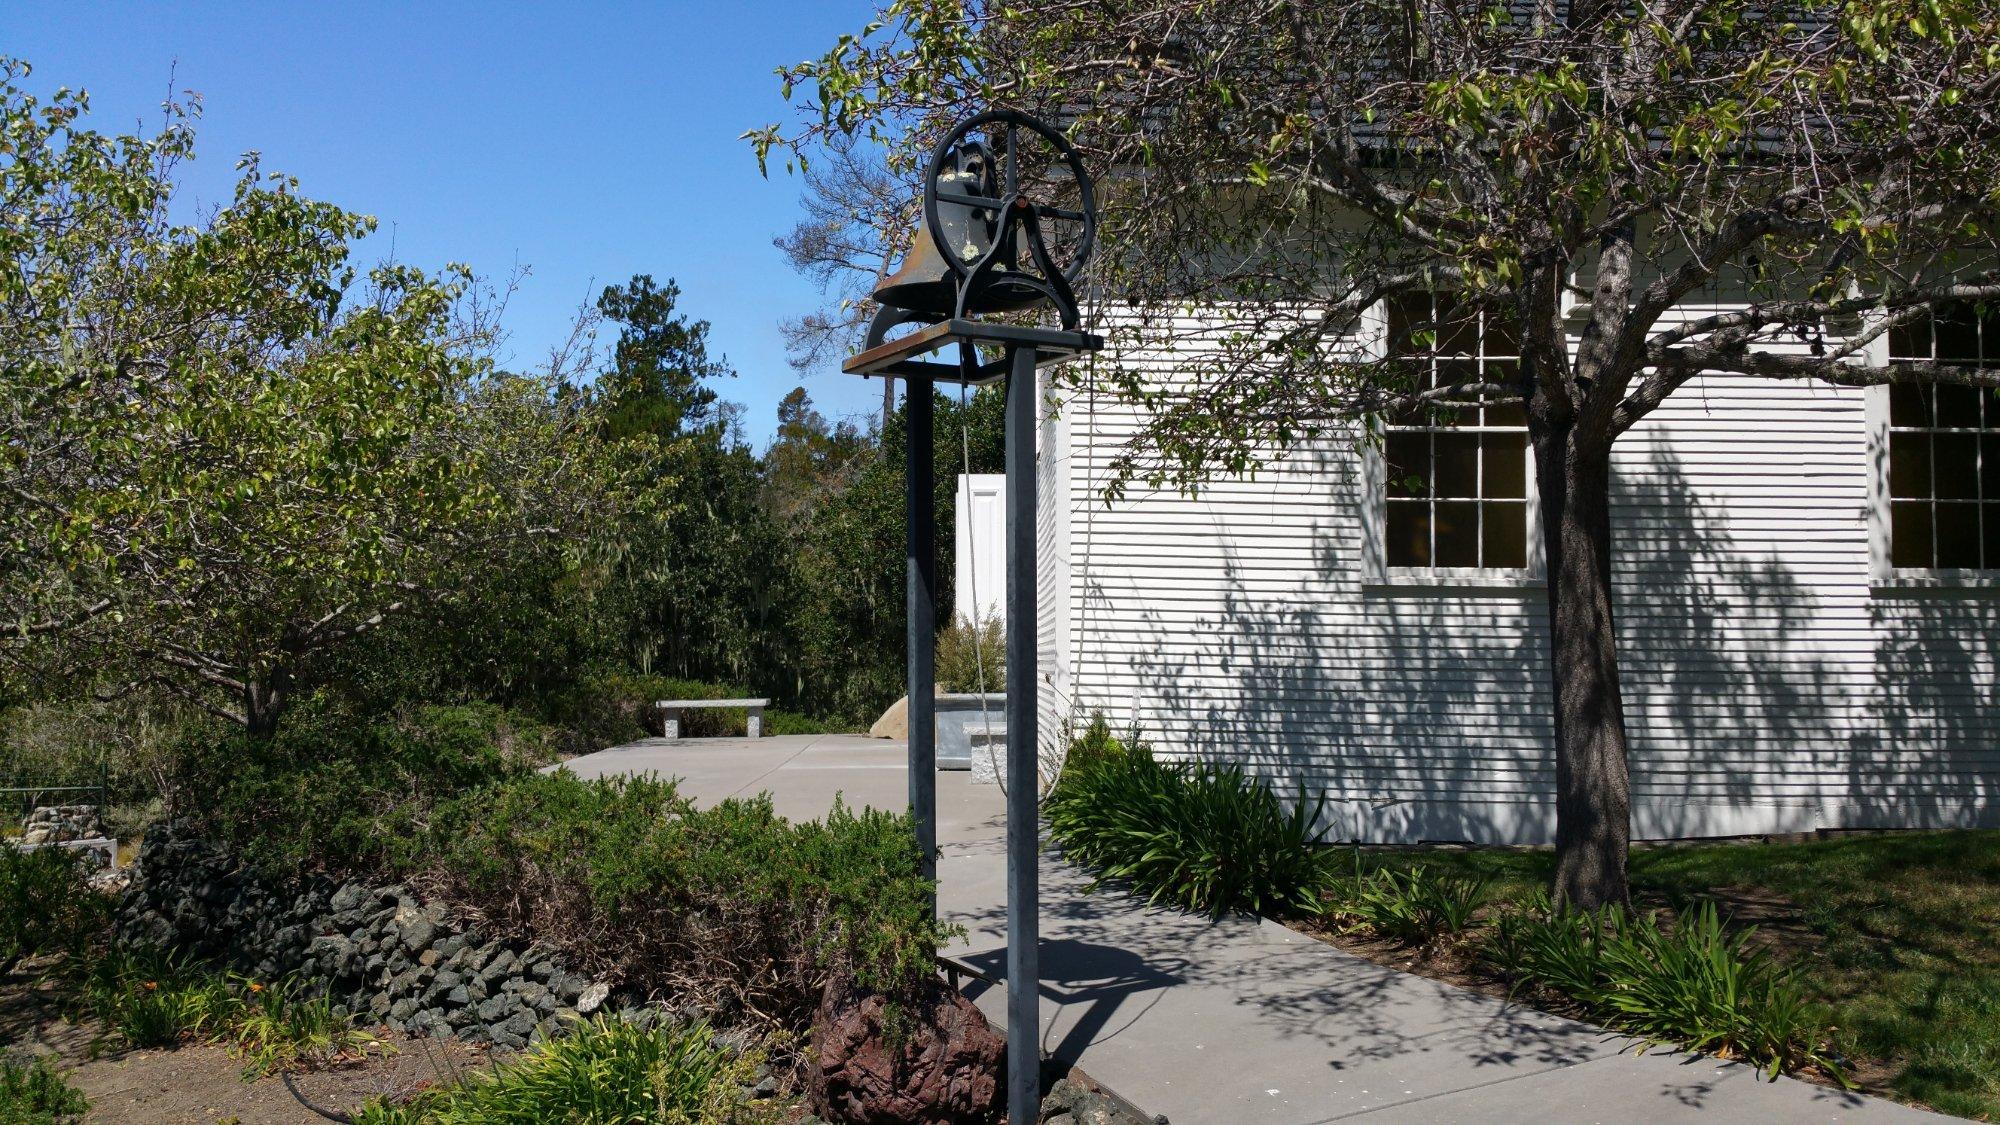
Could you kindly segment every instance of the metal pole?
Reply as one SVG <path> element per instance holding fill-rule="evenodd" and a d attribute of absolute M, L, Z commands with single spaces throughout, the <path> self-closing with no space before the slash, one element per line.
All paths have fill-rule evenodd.
<path fill-rule="evenodd" d="M 932 596 L 935 585 L 934 436 L 932 383 L 927 379 L 906 380 L 906 568 L 908 771 L 909 804 L 921 855 L 921 874 L 934 882 L 936 877 L 935 728 L 935 604 Z M 935 915 L 936 903 L 933 890 L 930 907 Z"/>
<path fill-rule="evenodd" d="M 1038 821 L 1037 688 L 1037 621 L 1035 403 L 1037 391 L 1035 347 L 1012 347 L 1005 405 L 1006 535 L 1007 779 L 1008 941 L 1007 952 L 1008 1108 L 1010 1125 L 1033 1125 L 1039 1119 L 1040 1087 Z"/>

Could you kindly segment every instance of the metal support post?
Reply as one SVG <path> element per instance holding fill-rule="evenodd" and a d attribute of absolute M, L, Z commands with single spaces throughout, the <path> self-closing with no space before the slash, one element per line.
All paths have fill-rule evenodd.
<path fill-rule="evenodd" d="M 908 772 L 909 803 L 921 856 L 921 874 L 934 882 L 937 862 L 935 744 L 935 522 L 933 397 L 931 380 L 915 378 L 906 381 L 906 568 Z M 936 912 L 935 891 L 930 906 Z"/>
<path fill-rule="evenodd" d="M 1006 533 L 1007 785 L 1007 957 L 1008 1109 L 1010 1125 L 1033 1125 L 1039 1118 L 1040 1089 L 1038 815 L 1037 690 L 1037 516 L 1036 439 L 1037 351 L 1032 345 L 1010 349 L 1005 406 Z"/>

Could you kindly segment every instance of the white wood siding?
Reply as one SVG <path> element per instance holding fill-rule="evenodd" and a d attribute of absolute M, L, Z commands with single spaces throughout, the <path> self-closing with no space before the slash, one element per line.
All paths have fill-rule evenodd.
<path fill-rule="evenodd" d="M 1060 517 L 1042 533 L 1043 748 L 1058 750 L 1053 714 L 1137 724 L 1162 752 L 1242 761 L 1284 789 L 1326 790 L 1332 836 L 1373 840 L 1547 841 L 1554 827 L 1546 607 L 1542 590 L 1389 587 L 1364 583 L 1361 455 L 1345 441 L 1300 451 L 1250 480 L 1218 480 L 1195 498 L 1133 489 L 1123 502 L 1103 503 L 1109 462 L 1140 419 L 1088 386 L 1071 395 L 1043 437 L 1043 511 Z M 1870 587 L 1870 431 L 1866 391 L 1711 375 L 1688 386 L 1620 441 L 1614 460 L 1615 581 L 1633 776 L 1635 832 L 1642 837 L 1722 835 L 1844 826 L 1931 826 L 1999 823 L 2000 754 L 1989 718 L 2000 699 L 2000 597 L 1994 589 Z M 1170 384 L 1171 356 L 1113 356 Z"/>

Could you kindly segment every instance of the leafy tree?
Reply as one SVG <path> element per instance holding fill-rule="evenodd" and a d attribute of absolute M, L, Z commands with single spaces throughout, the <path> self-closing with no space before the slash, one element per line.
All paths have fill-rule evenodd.
<path fill-rule="evenodd" d="M 671 518 L 635 511 L 625 527 L 617 607 L 627 662 L 645 672 L 659 671 L 686 678 L 742 682 L 766 664 L 780 610 L 777 532 L 760 504 L 761 466 L 742 436 L 736 405 L 721 401 L 713 383 L 735 375 L 727 362 L 708 353 L 709 323 L 690 318 L 678 308 L 681 290 L 671 279 L 662 287 L 642 273 L 623 286 L 605 289 L 598 309 L 621 328 L 608 369 L 599 375 L 595 388 L 603 403 L 606 432 L 613 436 L 644 436 L 661 443 L 645 471 L 665 484 L 657 498 Z"/>
<path fill-rule="evenodd" d="M 610 400 L 606 428 L 614 438 L 646 433 L 665 440 L 721 423 L 717 392 L 708 384 L 711 380 L 735 376 L 725 361 L 707 354 L 708 321 L 691 321 L 676 308 L 682 292 L 674 279 L 659 287 L 650 275 L 639 274 L 624 286 L 608 286 L 597 301 L 600 314 L 623 327 L 612 354 L 612 367 L 600 377 L 600 387 Z"/>
<path fill-rule="evenodd" d="M 1007 3 L 893 0 L 862 34 L 783 74 L 804 124 L 752 131 L 760 155 L 863 133 L 888 145 L 890 167 L 912 169 L 923 146 L 968 110 L 1001 101 L 1065 120 L 1107 189 L 1099 291 L 1137 307 L 1143 343 L 1181 348 L 1183 384 L 1170 393 L 1129 373 L 1120 385 L 1151 414 L 1124 462 L 1130 476 L 1191 488 L 1216 471 L 1240 472 L 1301 443 L 1345 439 L 1393 411 L 1450 413 L 1485 402 L 1522 402 L 1534 455 L 1549 579 L 1557 806 L 1557 896 L 1584 907 L 1625 899 L 1630 787 L 1611 594 L 1610 456 L 1614 441 L 1703 371 L 1861 386 L 1902 380 L 1994 386 L 2000 372 L 1926 362 L 1884 367 L 1871 345 L 1944 301 L 2000 298 L 2000 12 L 1981 0 L 1800 0 L 1773 7 L 1731 0 L 1495 5 L 1448 2 L 1209 3 L 1204 0 Z M 1513 377 L 1426 385 L 1408 362 L 1355 354 L 1356 320 L 1389 297 L 1441 288 L 1457 294 L 1455 329 L 1480 316 L 1520 342 Z M 1198 345 L 1180 337 L 1190 301 L 1213 311 Z M 1734 306 L 1686 317 L 1676 310 L 1704 292 Z"/>
<path fill-rule="evenodd" d="M 850 422 L 831 424 L 815 409 L 803 386 L 790 392 L 778 405 L 776 433 L 764 456 L 764 508 L 782 523 L 792 523 L 829 490 L 838 490 L 850 478 L 860 455 L 869 448 L 869 439 Z"/>
<path fill-rule="evenodd" d="M 81 128 L 85 96 L 62 91 L 44 104 L 18 87 L 26 65 L 0 62 L 0 363 L 0 535 L 10 548 L 0 568 L 0 605 L 12 627 L 0 655 L 33 676 L 75 678 L 110 693 L 163 689 L 263 736 L 327 654 L 415 608 L 453 601 L 472 576 L 538 557 L 579 570 L 626 486 L 613 448 L 597 440 L 597 422 L 584 399 L 562 392 L 564 371 L 534 377 L 495 375 L 485 352 L 493 334 L 469 275 L 455 268 L 438 277 L 399 265 L 374 268 L 360 285 L 348 248 L 374 221 L 302 196 L 294 179 L 266 175 L 247 157 L 231 203 L 195 227 L 168 222 L 177 163 L 192 153 L 192 105 L 169 104 L 166 126 L 152 137 L 110 137 Z"/>
<path fill-rule="evenodd" d="M 906 411 L 898 408 L 874 450 L 856 458 L 850 483 L 830 489 L 794 523 L 789 536 L 790 580 L 787 652 L 799 701 L 811 711 L 858 721 L 871 720 L 903 693 L 905 669 L 904 519 Z M 935 510 L 938 527 L 950 528 L 955 517 L 956 473 L 997 471 L 1004 459 L 1003 396 L 993 389 L 970 394 L 965 404 L 934 391 Z M 951 621 L 954 563 L 952 536 L 939 536 L 937 620 Z"/>

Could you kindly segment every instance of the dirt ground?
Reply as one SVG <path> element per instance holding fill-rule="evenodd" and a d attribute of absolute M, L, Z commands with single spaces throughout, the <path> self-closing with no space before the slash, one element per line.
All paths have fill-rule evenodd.
<path fill-rule="evenodd" d="M 18 974 L 0 981 L 0 1047 L 28 1054 L 52 1054 L 92 1103 L 87 1122 L 163 1125 L 237 1123 L 244 1125 L 304 1125 L 330 1119 L 313 1107 L 341 1114 L 374 1097 L 402 1098 L 420 1088 L 487 1065 L 485 1051 L 460 1042 L 391 1036 L 395 1054 L 377 1055 L 330 1070 L 243 1081 L 241 1064 L 220 1045 L 190 1045 L 172 1050 L 125 1050 L 100 1042 L 99 1029 L 92 1023 L 67 1021 L 49 990 Z"/>

